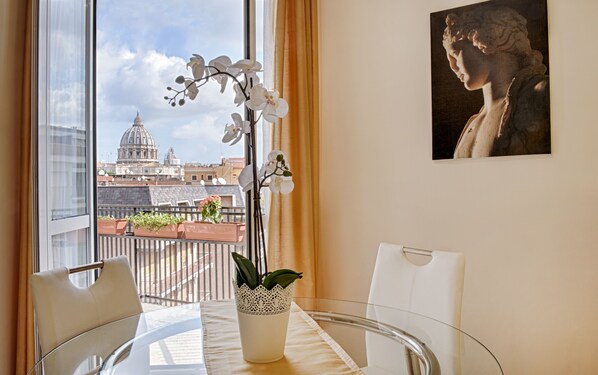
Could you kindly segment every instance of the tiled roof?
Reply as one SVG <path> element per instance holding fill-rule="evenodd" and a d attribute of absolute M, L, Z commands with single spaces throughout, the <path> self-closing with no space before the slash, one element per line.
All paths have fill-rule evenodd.
<path fill-rule="evenodd" d="M 144 186 L 98 186 L 97 200 L 99 205 L 115 205 L 156 206 L 160 204 L 169 203 L 175 207 L 179 201 L 187 201 L 193 205 L 194 200 L 200 200 L 210 195 L 235 196 L 236 206 L 244 206 L 244 194 L 238 185 L 162 185 L 146 185 Z"/>

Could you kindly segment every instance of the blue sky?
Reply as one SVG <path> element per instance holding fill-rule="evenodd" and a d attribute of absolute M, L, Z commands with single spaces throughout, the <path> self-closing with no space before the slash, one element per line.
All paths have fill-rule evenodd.
<path fill-rule="evenodd" d="M 233 147 L 221 143 L 224 125 L 231 122 L 230 114 L 236 111 L 242 114 L 242 107 L 236 107 L 233 103 L 234 92 L 230 86 L 224 94 L 219 94 L 219 85 L 214 82 L 202 87 L 196 101 L 188 101 L 185 106 L 173 108 L 163 99 L 167 86 L 177 86 L 174 82 L 176 75 L 190 75 L 184 66 L 193 53 L 201 54 L 208 61 L 220 55 L 228 55 L 234 61 L 242 58 L 243 48 L 242 0 L 220 0 L 216 1 L 198 0 L 98 0 L 97 5 L 97 151 L 98 161 L 112 162 L 116 160 L 116 153 L 122 135 L 132 124 L 137 111 L 158 145 L 160 162 L 171 146 L 182 162 L 216 163 L 222 157 L 244 156 L 242 142 Z"/>

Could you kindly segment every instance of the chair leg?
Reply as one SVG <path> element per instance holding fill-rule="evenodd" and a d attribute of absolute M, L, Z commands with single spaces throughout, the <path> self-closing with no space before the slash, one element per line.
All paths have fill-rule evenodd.
<path fill-rule="evenodd" d="M 406 361 L 408 373 L 410 375 L 421 375 L 421 370 L 420 366 L 419 359 L 412 351 L 407 348 L 405 348 Z"/>

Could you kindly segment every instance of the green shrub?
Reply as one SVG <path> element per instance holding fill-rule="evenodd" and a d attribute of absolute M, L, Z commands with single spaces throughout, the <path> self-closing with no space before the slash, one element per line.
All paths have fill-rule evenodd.
<path fill-rule="evenodd" d="M 183 222 L 185 218 L 171 214 L 159 213 L 151 213 L 141 212 L 129 218 L 129 222 L 131 222 L 134 228 L 138 228 L 147 230 L 155 232 L 166 226 L 175 224 L 179 224 Z"/>

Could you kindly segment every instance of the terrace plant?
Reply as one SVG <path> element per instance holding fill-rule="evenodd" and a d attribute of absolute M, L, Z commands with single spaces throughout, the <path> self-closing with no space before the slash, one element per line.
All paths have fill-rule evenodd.
<path fill-rule="evenodd" d="M 221 207 L 222 207 L 221 200 L 220 196 L 216 195 L 212 195 L 207 197 L 200 201 L 199 208 L 202 217 L 202 221 L 213 223 L 217 224 L 222 222 Z"/>
<path fill-rule="evenodd" d="M 134 228 L 138 228 L 148 230 L 146 231 L 156 232 L 165 227 L 169 225 L 176 225 L 182 223 L 184 220 L 184 218 L 176 215 L 166 213 L 146 212 L 140 212 L 135 215 L 128 218 Z"/>

